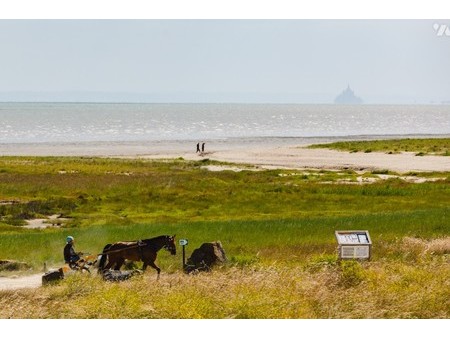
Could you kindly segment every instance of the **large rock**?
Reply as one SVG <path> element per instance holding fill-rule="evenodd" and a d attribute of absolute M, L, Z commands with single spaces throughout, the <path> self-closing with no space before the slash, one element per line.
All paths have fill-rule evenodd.
<path fill-rule="evenodd" d="M 193 271 L 210 271 L 213 265 L 226 262 L 227 259 L 223 248 L 220 241 L 216 241 L 209 243 L 204 243 L 198 248 L 194 250 L 190 258 L 188 258 L 187 263 L 185 267 L 185 272 L 189 273 Z"/>

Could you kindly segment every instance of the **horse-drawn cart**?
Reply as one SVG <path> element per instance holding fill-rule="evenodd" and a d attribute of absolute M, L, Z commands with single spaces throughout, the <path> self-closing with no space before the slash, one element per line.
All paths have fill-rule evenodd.
<path fill-rule="evenodd" d="M 86 271 L 90 274 L 90 270 L 89 267 L 94 265 L 96 263 L 97 259 L 95 255 L 89 254 L 84 254 L 84 255 L 80 260 L 66 264 L 66 266 L 68 266 L 70 270 L 79 271 L 81 272 Z"/>
<path fill-rule="evenodd" d="M 89 267 L 94 266 L 97 260 L 95 256 L 90 254 L 85 254 L 81 259 L 74 263 L 66 264 L 62 267 L 58 269 L 49 271 L 45 273 L 42 277 L 42 285 L 46 285 L 52 282 L 55 282 L 64 279 L 64 276 L 72 271 L 73 272 L 82 272 L 86 271 L 90 273 Z"/>

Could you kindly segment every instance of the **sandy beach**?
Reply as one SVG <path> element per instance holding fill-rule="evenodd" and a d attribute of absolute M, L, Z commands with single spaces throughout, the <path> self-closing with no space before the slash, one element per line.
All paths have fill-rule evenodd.
<path fill-rule="evenodd" d="M 390 154 L 380 153 L 354 153 L 322 149 L 307 149 L 308 144 L 336 141 L 325 138 L 242 138 L 238 139 L 215 140 L 205 141 L 205 154 L 196 153 L 196 141 L 110 142 L 62 143 L 0 144 L 0 156 L 81 156 L 138 158 L 153 159 L 165 159 L 182 158 L 188 160 L 202 160 L 206 158 L 218 161 L 240 164 L 247 164 L 262 168 L 273 169 L 277 168 L 294 169 L 349 169 L 361 171 L 380 170 L 389 170 L 401 173 L 412 171 L 426 172 L 431 171 L 450 171 L 450 156 L 417 156 L 413 153 Z"/>
<path fill-rule="evenodd" d="M 270 169 L 278 168 L 291 169 L 350 169 L 358 171 L 388 170 L 401 173 L 413 171 L 423 172 L 430 171 L 450 171 L 450 158 L 441 156 L 429 156 L 423 157 L 417 156 L 413 153 L 406 153 L 393 155 L 381 153 L 354 153 L 342 152 L 325 149 L 307 149 L 303 147 L 278 147 L 267 149 L 254 149 L 241 152 L 224 151 L 213 153 L 207 157 L 211 159 L 222 161 L 237 163 L 247 163 Z M 190 156 L 189 159 L 194 158 Z"/>

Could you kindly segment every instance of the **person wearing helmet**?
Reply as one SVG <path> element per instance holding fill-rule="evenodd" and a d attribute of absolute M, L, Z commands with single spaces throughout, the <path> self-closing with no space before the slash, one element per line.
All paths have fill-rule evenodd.
<path fill-rule="evenodd" d="M 70 267 L 74 266 L 80 259 L 80 254 L 82 253 L 76 253 L 74 247 L 74 239 L 71 235 L 66 238 L 66 244 L 64 248 L 64 257 L 65 263 L 69 264 Z"/>

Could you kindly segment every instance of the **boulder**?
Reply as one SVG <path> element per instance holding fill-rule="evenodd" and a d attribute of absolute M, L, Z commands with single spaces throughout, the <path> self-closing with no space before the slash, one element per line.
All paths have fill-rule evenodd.
<path fill-rule="evenodd" d="M 193 271 L 210 271 L 214 265 L 226 262 L 227 260 L 224 250 L 220 241 L 214 241 L 216 242 L 204 243 L 198 248 L 193 251 L 192 255 L 188 258 L 187 263 L 185 267 L 185 272 L 189 273 Z"/>

